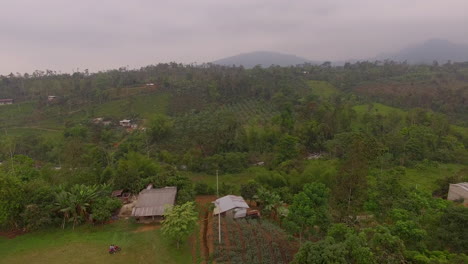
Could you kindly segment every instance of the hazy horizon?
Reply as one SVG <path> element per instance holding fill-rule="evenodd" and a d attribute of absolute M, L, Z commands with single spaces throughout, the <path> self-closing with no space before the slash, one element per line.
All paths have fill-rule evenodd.
<path fill-rule="evenodd" d="M 93 72 L 126 66 L 134 68 L 161 62 L 200 63 L 213 61 L 221 58 L 254 51 L 272 51 L 300 56 L 312 60 L 342 60 L 371 58 L 383 53 L 395 52 L 403 48 L 435 38 L 446 39 L 455 43 L 468 43 L 463 25 L 468 24 L 468 2 L 460 0 L 438 1 L 434 0 L 396 1 L 372 0 L 336 0 L 321 2 L 300 0 L 293 3 L 277 0 L 223 2 L 213 0 L 158 2 L 146 0 L 131 1 L 112 1 L 106 0 L 98 2 L 86 0 L 80 2 L 64 0 L 20 0 L 3 3 L 3 13 L 0 17 L 0 74 L 21 73 L 48 69 L 64 72 L 88 69 Z"/>

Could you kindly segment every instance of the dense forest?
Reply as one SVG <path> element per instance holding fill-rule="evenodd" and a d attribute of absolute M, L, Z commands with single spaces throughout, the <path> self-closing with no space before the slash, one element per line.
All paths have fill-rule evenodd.
<path fill-rule="evenodd" d="M 221 183 L 220 194 L 241 194 L 248 200 L 258 200 L 266 217 L 271 219 L 301 244 L 293 263 L 468 263 L 468 209 L 459 203 L 445 200 L 449 184 L 468 181 L 468 63 L 417 65 L 384 61 L 349 63 L 342 66 L 304 64 L 293 67 L 245 68 L 211 65 L 158 64 L 134 70 L 124 68 L 97 73 L 81 72 L 62 74 L 51 71 L 37 71 L 31 74 L 0 76 L 0 98 L 14 98 L 14 104 L 0 106 L 0 228 L 7 229 L 37 230 L 50 226 L 71 227 L 87 223 L 105 223 L 121 204 L 108 196 L 113 189 L 126 189 L 136 194 L 148 184 L 178 187 L 177 204 L 193 201 L 196 194 L 213 194 L 215 186 L 210 179 L 216 172 L 240 179 Z M 139 128 L 125 129 L 117 124 L 121 119 L 131 119 Z M 106 126 L 95 118 L 110 122 Z"/>

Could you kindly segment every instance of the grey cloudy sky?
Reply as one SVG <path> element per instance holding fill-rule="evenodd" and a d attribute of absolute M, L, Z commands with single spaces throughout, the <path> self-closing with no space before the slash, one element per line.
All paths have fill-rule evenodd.
<path fill-rule="evenodd" d="M 204 62 L 249 51 L 266 50 L 294 54 L 315 60 L 338 60 L 373 57 L 383 52 L 390 52 L 432 38 L 443 38 L 460 43 L 468 43 L 468 0 L 265 0 L 183 0 L 179 1 L 135 0 L 0 0 L 0 74 L 15 72 L 31 72 L 36 69 L 50 69 L 69 73 L 76 69 L 103 70 L 127 65 L 132 68 L 160 62 L 174 61 L 183 63 Z"/>

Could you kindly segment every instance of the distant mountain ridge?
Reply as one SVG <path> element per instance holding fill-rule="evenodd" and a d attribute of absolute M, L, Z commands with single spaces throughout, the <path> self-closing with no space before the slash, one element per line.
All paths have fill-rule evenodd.
<path fill-rule="evenodd" d="M 289 54 L 285 54 L 276 52 L 266 51 L 256 51 L 254 52 L 244 53 L 220 59 L 212 62 L 212 63 L 220 65 L 230 66 L 234 65 L 238 66 L 242 66 L 246 68 L 252 68 L 258 65 L 264 67 L 268 67 L 272 65 L 285 66 L 291 66 L 299 64 L 308 63 L 318 63 L 308 59 Z"/>
<path fill-rule="evenodd" d="M 468 44 L 456 44 L 444 39 L 430 39 L 423 43 L 405 48 L 396 53 L 379 55 L 376 59 L 381 60 L 388 59 L 401 62 L 406 61 L 413 64 L 418 63 L 423 63 L 427 64 L 437 60 L 440 63 L 444 63 L 449 60 L 453 62 L 464 62 L 468 61 Z"/>

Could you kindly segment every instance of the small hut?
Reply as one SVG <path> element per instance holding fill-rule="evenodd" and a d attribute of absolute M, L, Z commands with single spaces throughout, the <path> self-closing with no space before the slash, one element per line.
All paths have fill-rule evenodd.
<path fill-rule="evenodd" d="M 232 218 L 241 218 L 246 217 L 247 211 L 249 207 L 243 198 L 244 197 L 232 195 L 228 195 L 223 197 L 222 197 L 213 202 L 215 204 L 214 215 L 222 214 Z"/>

